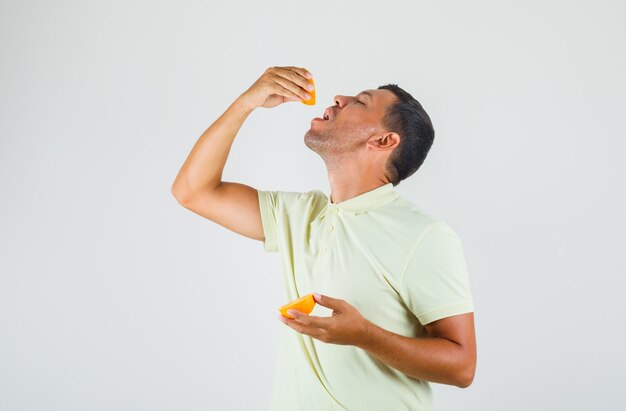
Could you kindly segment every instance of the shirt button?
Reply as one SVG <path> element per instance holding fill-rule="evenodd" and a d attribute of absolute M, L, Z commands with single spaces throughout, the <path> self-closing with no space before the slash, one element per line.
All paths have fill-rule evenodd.
<path fill-rule="evenodd" d="M 328 230 L 331 231 L 335 230 L 334 229 L 334 226 L 330 226 Z"/>
<path fill-rule="evenodd" d="M 328 250 L 328 248 L 326 247 L 325 248 L 324 246 L 323 251 L 325 254 Z"/>
<path fill-rule="evenodd" d="M 339 211 L 338 208 L 333 208 L 333 212 L 336 214 L 338 214 Z"/>

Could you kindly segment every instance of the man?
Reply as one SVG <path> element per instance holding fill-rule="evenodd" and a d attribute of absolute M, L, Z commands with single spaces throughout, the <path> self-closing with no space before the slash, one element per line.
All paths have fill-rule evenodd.
<path fill-rule="evenodd" d="M 182 167 L 172 187 L 172 193 L 183 206 L 235 232 L 263 242 L 265 251 L 281 253 L 287 302 L 314 291 L 317 304 L 309 315 L 295 310 L 293 319 L 278 315 L 286 325 L 281 336 L 271 410 L 350 410 L 363 411 L 432 410 L 431 381 L 466 388 L 473 380 L 476 363 L 473 303 L 460 239 L 449 225 L 417 208 L 393 189 L 420 167 L 435 138 L 431 122 L 420 103 L 396 85 L 387 85 L 352 96 L 335 96 L 335 105 L 327 108 L 322 118 L 313 119 L 304 139 L 307 146 L 320 155 L 326 164 L 331 190 L 327 197 L 320 189 L 304 192 L 261 191 L 242 184 L 221 181 L 221 175 L 233 140 L 247 116 L 257 107 L 274 107 L 284 102 L 308 100 L 311 74 L 301 67 L 269 67 L 201 136 Z"/>

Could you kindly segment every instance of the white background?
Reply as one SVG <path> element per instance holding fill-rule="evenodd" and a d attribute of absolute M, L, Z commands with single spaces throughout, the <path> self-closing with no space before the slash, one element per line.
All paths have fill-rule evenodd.
<path fill-rule="evenodd" d="M 394 82 L 416 96 L 431 116 L 436 131 L 435 142 L 422 168 L 396 188 L 404 197 L 451 224 L 463 241 L 475 304 L 478 362 L 474 383 L 466 390 L 434 383 L 436 410 L 624 410 L 624 303 L 626 230 L 624 183 L 626 67 L 626 4 L 620 1 L 383 1 L 263 2 L 153 1 L 1 1 L 0 13 L 0 410 L 265 410 L 269 404 L 280 323 L 277 308 L 283 305 L 278 255 L 265 253 L 260 242 L 238 235 L 181 207 L 170 193 L 171 184 L 197 138 L 268 66 L 304 66 L 314 74 L 318 104 L 312 107 L 296 102 L 252 112 L 235 141 L 222 178 L 266 190 L 304 191 L 329 188 L 324 162 L 302 142 L 311 118 L 320 116 L 336 94 L 350 95 Z"/>

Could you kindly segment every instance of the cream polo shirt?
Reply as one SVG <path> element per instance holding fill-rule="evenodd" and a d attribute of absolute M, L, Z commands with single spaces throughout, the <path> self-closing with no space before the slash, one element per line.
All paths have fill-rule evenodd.
<path fill-rule="evenodd" d="M 307 192 L 258 191 L 263 230 L 265 235 L 263 246 L 266 252 L 278 252 L 281 261 L 284 286 L 284 303 L 314 292 L 345 300 L 356 308 L 364 318 L 387 330 L 408 337 L 425 337 L 424 325 L 441 318 L 474 311 L 467 270 L 461 240 L 446 222 L 429 215 L 405 199 L 389 183 L 339 203 L 334 203 L 320 189 Z M 315 411 L 338 410 L 361 411 L 427 411 L 432 409 L 433 400 L 429 381 L 413 378 L 387 365 L 357 346 L 326 343 L 300 333 L 285 325 L 281 330 L 270 411 Z M 329 316 L 332 310 L 317 304 L 310 315 Z"/>

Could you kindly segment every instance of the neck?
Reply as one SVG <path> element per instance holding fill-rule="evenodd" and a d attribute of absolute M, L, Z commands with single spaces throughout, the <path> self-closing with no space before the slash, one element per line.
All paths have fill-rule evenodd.
<path fill-rule="evenodd" d="M 347 200 L 391 182 L 385 176 L 372 173 L 363 173 L 363 171 L 355 172 L 348 172 L 345 170 L 341 173 L 334 173 L 329 171 L 328 175 L 330 187 L 330 199 L 332 203 L 336 204 Z"/>

